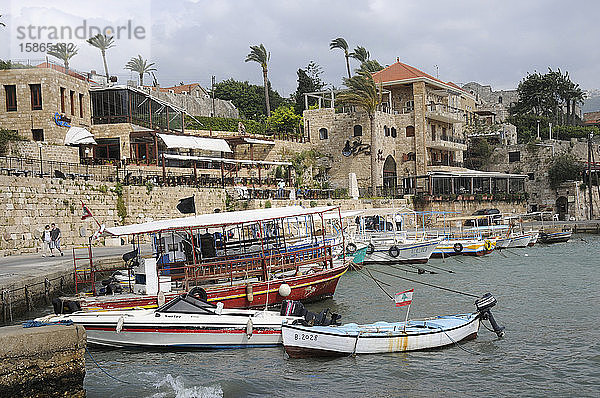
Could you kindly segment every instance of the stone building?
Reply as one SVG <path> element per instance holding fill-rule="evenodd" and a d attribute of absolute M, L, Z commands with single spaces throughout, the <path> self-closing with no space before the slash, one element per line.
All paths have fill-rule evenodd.
<path fill-rule="evenodd" d="M 89 128 L 91 124 L 91 114 L 88 84 L 81 76 L 73 73 L 68 74 L 46 67 L 35 67 L 19 69 L 0 70 L 0 128 L 17 131 L 19 135 L 29 140 L 52 145 L 63 145 L 66 133 L 71 126 Z"/>
<path fill-rule="evenodd" d="M 318 99 L 319 109 L 304 111 L 304 125 L 314 149 L 330 158 L 330 182 L 335 187 L 348 187 L 348 172 L 356 173 L 359 187 L 363 189 L 374 186 L 385 191 L 395 190 L 402 185 L 404 189 L 411 188 L 412 180 L 408 176 L 424 175 L 433 170 L 450 170 L 463 167 L 463 152 L 467 149 L 463 126 L 474 118 L 475 96 L 449 82 L 444 82 L 402 62 L 397 62 L 373 75 L 374 81 L 382 90 L 382 102 L 375 113 L 373 123 L 375 131 L 371 131 L 369 115 L 358 109 L 335 107 L 335 92 L 311 93 L 306 96 Z M 371 182 L 371 171 L 372 165 L 378 168 L 375 181 Z M 402 177 L 406 178 L 400 183 Z"/>

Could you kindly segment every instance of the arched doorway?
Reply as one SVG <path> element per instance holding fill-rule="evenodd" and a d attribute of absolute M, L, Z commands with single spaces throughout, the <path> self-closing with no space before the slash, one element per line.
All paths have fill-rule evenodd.
<path fill-rule="evenodd" d="M 568 212 L 568 199 L 564 196 L 560 196 L 556 201 L 556 210 L 559 216 L 559 220 L 563 221 L 566 219 L 566 215 Z"/>
<path fill-rule="evenodd" d="M 394 193 L 396 190 L 397 182 L 396 163 L 394 159 L 391 155 L 388 155 L 384 163 L 383 168 L 383 184 L 384 194 L 388 195 Z"/>

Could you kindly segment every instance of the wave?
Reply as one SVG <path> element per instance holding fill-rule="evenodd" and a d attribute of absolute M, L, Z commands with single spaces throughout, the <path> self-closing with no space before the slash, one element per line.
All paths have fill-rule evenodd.
<path fill-rule="evenodd" d="M 180 375 L 174 378 L 171 374 L 167 374 L 162 380 L 154 384 L 154 388 L 161 390 L 150 397 L 155 398 L 171 397 L 180 398 L 222 398 L 224 395 L 223 391 L 220 385 L 210 386 L 196 386 L 186 387 L 183 379 Z"/>

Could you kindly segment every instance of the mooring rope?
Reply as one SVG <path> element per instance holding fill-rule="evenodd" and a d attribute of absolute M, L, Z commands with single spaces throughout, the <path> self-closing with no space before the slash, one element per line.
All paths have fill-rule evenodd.
<path fill-rule="evenodd" d="M 110 374 L 99 365 L 92 355 L 87 346 L 85 346 L 85 349 L 96 366 L 105 374 L 109 377 L 119 382 L 127 384 L 130 384 L 130 382 L 118 379 Z"/>
<path fill-rule="evenodd" d="M 369 275 L 381 290 L 392 300 L 394 300 L 394 299 L 379 283 L 372 275 L 368 268 L 364 268 L 367 272 Z"/>
<path fill-rule="evenodd" d="M 468 353 L 475 355 L 480 355 L 482 354 L 474 351 L 472 351 L 467 349 L 450 337 L 445 330 L 444 330 L 440 327 L 437 328 L 442 331 L 453 343 L 461 349 Z"/>
<path fill-rule="evenodd" d="M 382 271 L 374 269 L 372 270 L 375 272 L 382 273 L 382 274 L 406 280 L 415 283 L 421 284 L 432 287 L 440 289 L 471 297 L 478 298 L 479 298 L 479 296 L 472 294 L 440 286 L 435 285 L 428 283 L 412 279 L 389 273 Z"/>

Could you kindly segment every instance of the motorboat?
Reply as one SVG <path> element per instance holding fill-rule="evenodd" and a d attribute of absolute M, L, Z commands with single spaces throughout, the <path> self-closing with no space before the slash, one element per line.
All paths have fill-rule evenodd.
<path fill-rule="evenodd" d="M 477 311 L 471 313 L 441 316 L 418 320 L 409 320 L 405 322 L 377 322 L 369 324 L 360 324 L 352 323 L 341 325 L 311 325 L 302 320 L 284 324 L 282 328 L 283 343 L 286 353 L 292 358 L 323 356 L 345 356 L 359 354 L 371 354 L 420 350 L 448 346 L 466 340 L 476 338 L 482 321 L 486 319 L 490 321 L 493 331 L 500 337 L 504 335 L 504 328 L 497 324 L 490 310 L 496 303 L 495 298 L 489 293 L 476 301 Z"/>
<path fill-rule="evenodd" d="M 300 317 L 283 315 L 274 311 L 224 308 L 222 303 L 213 304 L 206 301 L 206 293 L 199 289 L 193 289 L 188 293 L 179 295 L 172 300 L 155 309 L 144 309 L 120 311 L 87 312 L 83 311 L 68 314 L 54 315 L 36 319 L 45 322 L 72 322 L 85 328 L 88 342 L 97 345 L 115 347 L 199 348 L 209 349 L 222 348 L 240 348 L 278 345 L 282 343 L 281 332 L 281 324 L 301 319 Z"/>
<path fill-rule="evenodd" d="M 476 238 L 470 239 L 449 239 L 441 241 L 432 254 L 432 257 L 441 258 L 457 255 L 477 256 L 481 256 L 489 254 L 497 247 L 496 239 L 490 238 L 486 239 Z"/>

